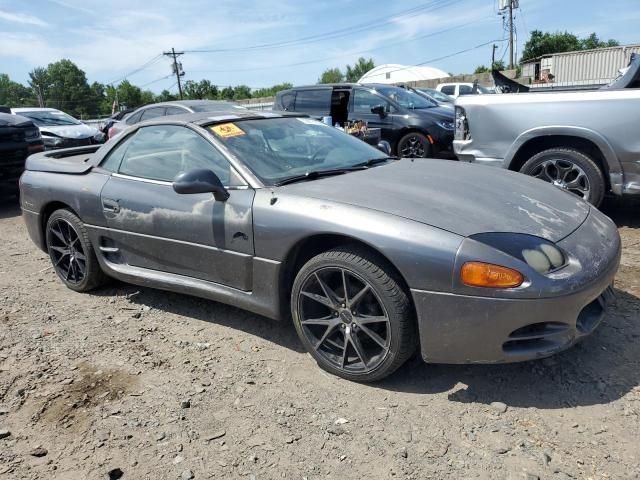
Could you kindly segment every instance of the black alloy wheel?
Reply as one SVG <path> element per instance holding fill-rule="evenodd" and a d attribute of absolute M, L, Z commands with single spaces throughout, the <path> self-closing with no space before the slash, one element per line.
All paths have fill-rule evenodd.
<path fill-rule="evenodd" d="M 413 319 L 405 293 L 388 273 L 367 257 L 366 253 L 350 250 L 333 250 L 319 255 L 308 262 L 299 273 L 294 284 L 294 295 L 292 299 L 292 311 L 297 331 L 302 341 L 321 367 L 344 378 L 360 381 L 374 381 L 388 375 L 401 365 L 414 350 Z"/>
<path fill-rule="evenodd" d="M 60 218 L 51 223 L 49 227 L 50 234 L 48 248 L 50 252 L 53 264 L 56 271 L 62 279 L 71 284 L 79 284 L 85 278 L 87 258 L 79 239 L 79 236 L 72 225 L 65 219 Z"/>
<path fill-rule="evenodd" d="M 402 137 L 398 143 L 398 155 L 403 158 L 425 158 L 429 156 L 431 151 L 431 146 L 427 138 L 423 134 L 416 132 L 410 132 L 410 133 Z"/>
<path fill-rule="evenodd" d="M 105 277 L 100 267 L 84 226 L 77 216 L 68 210 L 62 209 L 52 213 L 47 222 L 46 231 L 46 244 L 53 267 L 58 276 L 68 288 L 80 292 L 89 291 L 104 282 Z"/>

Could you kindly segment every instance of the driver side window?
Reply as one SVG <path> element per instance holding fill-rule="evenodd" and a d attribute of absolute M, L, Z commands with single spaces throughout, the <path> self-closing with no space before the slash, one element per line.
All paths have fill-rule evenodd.
<path fill-rule="evenodd" d="M 172 182 L 178 174 L 198 168 L 205 168 L 214 171 L 225 186 L 231 186 L 232 178 L 237 178 L 236 174 L 231 176 L 231 166 L 227 160 L 216 148 L 194 131 L 182 126 L 166 125 L 157 125 L 141 128 L 131 139 L 120 164 L 119 173 L 130 176 L 153 180 Z"/>
<path fill-rule="evenodd" d="M 382 98 L 366 90 L 360 89 L 355 89 L 354 93 L 353 108 L 353 113 L 358 114 L 372 114 L 371 108 L 381 105 L 385 107 L 385 111 L 389 111 L 389 104 Z"/>

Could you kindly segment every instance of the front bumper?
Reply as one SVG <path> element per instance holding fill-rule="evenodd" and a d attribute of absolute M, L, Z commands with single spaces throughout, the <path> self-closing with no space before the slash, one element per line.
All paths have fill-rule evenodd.
<path fill-rule="evenodd" d="M 543 293 L 540 298 L 510 298 L 475 296 L 417 290 L 411 290 L 418 317 L 422 357 L 428 363 L 506 363 L 545 357 L 566 349 L 595 330 L 602 320 L 614 298 L 612 285 L 620 260 L 620 240 L 615 226 L 609 221 L 603 223 L 601 213 L 592 212 L 582 226 L 557 245 L 579 257 L 582 269 L 564 280 L 566 294 L 556 290 Z"/>
<path fill-rule="evenodd" d="M 459 161 L 484 165 L 504 168 L 505 166 L 503 158 L 488 157 L 485 153 L 475 148 L 473 144 L 473 140 L 453 140 L 452 144 L 454 152 Z"/>

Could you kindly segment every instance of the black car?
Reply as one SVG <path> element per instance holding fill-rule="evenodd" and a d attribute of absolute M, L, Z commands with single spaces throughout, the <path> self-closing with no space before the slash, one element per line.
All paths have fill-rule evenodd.
<path fill-rule="evenodd" d="M 393 152 L 402 157 L 418 157 L 443 156 L 453 158 L 452 146 L 454 131 L 454 110 L 441 107 L 434 102 L 409 90 L 390 85 L 378 84 L 332 84 L 297 87 L 282 91 L 277 94 L 273 110 L 305 113 L 316 118 L 331 116 L 333 123 L 341 126 L 348 122 L 364 119 L 369 127 L 381 129 L 383 139 L 391 144 Z"/>
<path fill-rule="evenodd" d="M 0 113 L 0 197 L 17 193 L 19 176 L 23 173 L 26 157 L 32 153 L 43 151 L 44 147 L 43 141 L 38 128 L 27 118 L 12 114 Z"/>

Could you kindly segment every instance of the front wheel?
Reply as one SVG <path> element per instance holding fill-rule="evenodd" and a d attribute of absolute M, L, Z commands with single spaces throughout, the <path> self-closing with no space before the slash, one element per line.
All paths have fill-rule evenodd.
<path fill-rule="evenodd" d="M 606 185 L 602 171 L 590 157 L 577 150 L 565 148 L 554 148 L 540 152 L 529 159 L 522 167 L 519 172 L 538 178 L 576 195 L 597 207 L 601 204 L 604 198 Z"/>
<path fill-rule="evenodd" d="M 397 148 L 398 156 L 405 158 L 426 158 L 430 156 L 431 152 L 431 146 L 426 136 L 418 132 L 410 132 L 399 140 Z"/>
<path fill-rule="evenodd" d="M 415 320 L 409 299 L 392 269 L 383 259 L 361 248 L 342 247 L 322 253 L 308 261 L 298 273 L 294 282 L 291 301 L 293 321 L 301 341 L 320 367 L 345 379 L 364 382 L 379 380 L 391 374 L 411 356 L 415 348 Z"/>

